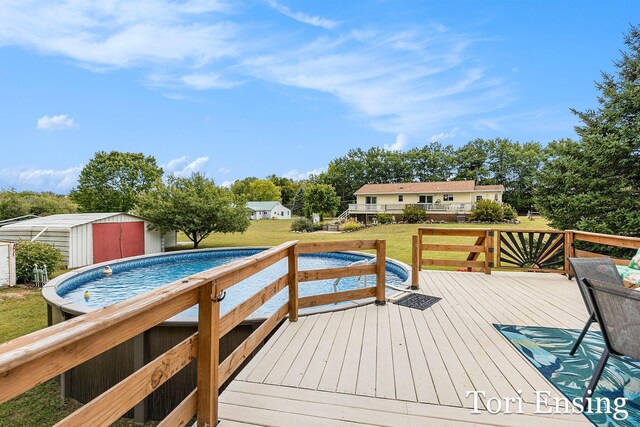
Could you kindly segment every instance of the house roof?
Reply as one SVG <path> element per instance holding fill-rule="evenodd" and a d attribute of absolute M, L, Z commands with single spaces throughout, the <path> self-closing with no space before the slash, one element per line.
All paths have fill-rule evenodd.
<path fill-rule="evenodd" d="M 419 193 L 456 192 L 460 192 L 483 191 L 487 190 L 496 191 L 504 191 L 503 185 L 485 186 L 476 186 L 474 181 L 468 180 L 466 181 L 456 181 L 424 182 L 395 183 L 385 184 L 366 184 L 354 193 L 357 195 L 372 194 L 396 194 Z"/>
<path fill-rule="evenodd" d="M 125 213 L 90 213 L 68 214 L 59 214 L 30 219 L 3 226 L 0 230 L 21 230 L 47 227 L 51 229 L 66 230 L 81 225 L 120 215 L 125 215 L 142 219 L 137 216 Z"/>
<path fill-rule="evenodd" d="M 253 211 L 270 211 L 276 207 L 279 203 L 280 202 L 274 201 L 251 201 L 246 203 L 246 208 Z"/>

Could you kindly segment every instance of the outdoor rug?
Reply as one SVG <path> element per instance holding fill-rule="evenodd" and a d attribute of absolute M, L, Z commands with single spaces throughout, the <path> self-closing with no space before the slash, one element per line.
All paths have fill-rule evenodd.
<path fill-rule="evenodd" d="M 416 293 L 407 295 L 397 300 L 395 304 L 407 307 L 424 311 L 425 310 L 441 300 L 441 298 L 433 296 L 421 294 Z"/>
<path fill-rule="evenodd" d="M 604 348 L 604 344 L 600 332 L 589 330 L 574 357 L 569 355 L 571 349 L 580 330 L 525 326 L 518 326 L 494 324 L 495 328 L 505 336 L 508 340 L 550 382 L 570 400 L 582 397 Z M 640 426 L 640 370 L 611 357 L 596 389 L 594 397 L 605 397 L 609 399 L 612 409 L 615 409 L 614 400 L 622 396 L 628 399 L 624 408 L 628 413 L 627 419 L 622 421 L 613 418 L 613 414 L 584 413 L 596 426 Z"/>

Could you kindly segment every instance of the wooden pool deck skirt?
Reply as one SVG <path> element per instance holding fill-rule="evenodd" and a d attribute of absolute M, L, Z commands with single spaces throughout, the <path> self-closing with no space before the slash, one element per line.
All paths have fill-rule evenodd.
<path fill-rule="evenodd" d="M 493 323 L 581 329 L 587 317 L 576 283 L 556 274 L 513 272 L 495 272 L 491 275 L 443 271 L 422 271 L 420 278 L 420 292 L 443 299 L 424 311 L 388 304 L 384 306 L 369 305 L 347 310 L 301 317 L 297 322 L 285 322 L 221 395 L 219 406 L 221 425 L 312 426 L 373 425 L 377 426 L 478 425 L 529 426 L 548 425 L 591 425 L 585 416 L 535 414 L 535 391 L 550 391 L 551 398 L 562 396 L 494 327 Z M 525 414 L 489 414 L 484 405 L 489 397 L 508 398 L 523 397 Z M 466 393 L 474 390 L 486 392 L 474 414 L 474 397 Z"/>

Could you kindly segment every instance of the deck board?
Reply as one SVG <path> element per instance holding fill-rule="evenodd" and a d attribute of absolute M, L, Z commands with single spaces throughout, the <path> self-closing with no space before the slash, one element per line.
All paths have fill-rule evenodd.
<path fill-rule="evenodd" d="M 222 394 L 220 404 L 221 425 L 240 423 L 277 426 L 310 425 L 362 425 L 417 426 L 429 424 L 468 425 L 588 425 L 588 420 L 580 415 L 533 415 L 534 390 L 550 391 L 554 397 L 561 395 L 494 327 L 494 323 L 569 328 L 581 328 L 587 315 L 575 282 L 559 275 L 518 272 L 496 272 L 490 275 L 444 271 L 423 271 L 420 275 L 420 292 L 440 297 L 441 301 L 423 312 L 392 304 L 382 306 L 368 305 L 337 312 L 301 317 L 295 324 L 286 321 Z M 480 401 L 480 414 L 471 414 L 474 400 L 465 393 L 471 390 L 485 390 L 488 397 L 514 397 L 521 391 L 528 414 L 504 416 L 490 415 Z"/>

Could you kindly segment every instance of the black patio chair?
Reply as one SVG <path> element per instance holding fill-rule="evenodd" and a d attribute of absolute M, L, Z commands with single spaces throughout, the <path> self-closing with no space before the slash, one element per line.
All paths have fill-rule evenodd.
<path fill-rule="evenodd" d="M 628 359 L 640 360 L 640 292 L 613 284 L 593 279 L 586 278 L 582 281 L 593 306 L 595 317 L 600 326 L 605 346 L 604 350 L 583 397 L 583 405 L 586 398 L 592 396 L 609 358 L 613 357 L 640 370 L 638 363 Z M 589 409 L 591 401 L 590 399 L 585 407 Z"/>
<path fill-rule="evenodd" d="M 579 347 L 583 339 L 593 322 L 597 321 L 594 310 L 583 283 L 585 278 L 601 281 L 624 288 L 624 284 L 618 272 L 614 262 L 609 258 L 568 258 L 581 294 L 589 314 L 587 321 L 576 341 L 570 353 L 573 357 Z"/>

